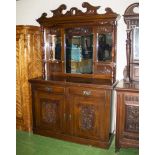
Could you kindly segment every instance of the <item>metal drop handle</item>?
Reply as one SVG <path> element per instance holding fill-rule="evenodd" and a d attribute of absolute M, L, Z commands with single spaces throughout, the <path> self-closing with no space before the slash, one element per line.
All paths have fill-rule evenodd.
<path fill-rule="evenodd" d="M 73 119 L 72 118 L 72 115 L 70 113 L 69 115 L 69 120 Z"/>
<path fill-rule="evenodd" d="M 64 120 L 66 120 L 66 113 L 64 113 Z"/>
<path fill-rule="evenodd" d="M 89 91 L 85 90 L 83 92 L 84 97 L 85 96 L 90 96 L 91 95 L 91 91 L 87 90 Z"/>
<path fill-rule="evenodd" d="M 52 92 L 52 88 L 50 87 L 46 87 L 45 89 L 47 90 L 45 91 Z"/>

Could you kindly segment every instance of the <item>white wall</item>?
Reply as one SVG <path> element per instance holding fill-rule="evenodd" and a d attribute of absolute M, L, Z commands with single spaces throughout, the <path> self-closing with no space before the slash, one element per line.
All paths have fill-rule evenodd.
<path fill-rule="evenodd" d="M 124 67 L 126 64 L 126 46 L 125 48 L 126 40 L 126 26 L 123 19 L 123 15 L 126 8 L 131 4 L 140 1 L 138 0 L 90 0 L 42 0 L 20 0 L 16 2 L 16 24 L 19 25 L 39 25 L 36 21 L 36 19 L 40 17 L 43 12 L 47 12 L 48 16 L 52 16 L 52 13 L 49 11 L 57 8 L 62 4 L 66 4 L 67 6 L 67 10 L 68 10 L 72 7 L 76 7 L 84 11 L 86 10 L 80 6 L 83 4 L 81 3 L 86 1 L 95 6 L 101 6 L 99 10 L 98 9 L 98 13 L 104 13 L 105 11 L 104 12 L 105 7 L 111 7 L 113 11 L 121 15 L 121 17 L 119 21 L 118 20 L 117 39 L 117 65 L 116 78 L 119 80 L 123 78 L 123 71 Z"/>

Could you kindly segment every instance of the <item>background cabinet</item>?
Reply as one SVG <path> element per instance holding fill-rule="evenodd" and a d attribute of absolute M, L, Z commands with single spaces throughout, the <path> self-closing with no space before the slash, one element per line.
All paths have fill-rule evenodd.
<path fill-rule="evenodd" d="M 117 106 L 116 127 L 116 149 L 118 149 L 121 147 L 139 147 L 139 13 L 135 12 L 135 8 L 139 7 L 139 3 L 135 3 L 128 6 L 128 7 L 125 11 L 124 16 L 124 20 L 127 25 L 127 31 L 126 29 L 127 34 L 126 47 L 127 60 L 127 64 L 124 71 L 124 79 L 118 83 L 118 84 L 115 89 L 116 89 L 117 95 Z"/>
<path fill-rule="evenodd" d="M 121 147 L 127 147 L 125 148 L 132 147 L 138 147 L 139 145 L 139 95 L 138 84 L 131 83 L 129 84 L 125 83 L 124 84 L 122 80 L 117 86 L 116 90 L 117 92 L 117 109 L 116 134 L 116 148 L 118 149 Z"/>
<path fill-rule="evenodd" d="M 30 131 L 32 130 L 32 126 L 31 97 L 30 84 L 28 83 L 28 79 L 33 78 L 40 76 L 41 76 L 42 72 L 42 58 L 41 47 L 41 43 L 40 38 L 41 40 L 41 35 L 40 28 L 36 26 L 16 26 L 16 119 L 17 129 L 21 130 Z"/>

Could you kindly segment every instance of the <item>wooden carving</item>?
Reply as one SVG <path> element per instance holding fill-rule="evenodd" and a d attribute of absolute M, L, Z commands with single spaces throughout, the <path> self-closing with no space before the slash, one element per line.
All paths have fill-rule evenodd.
<path fill-rule="evenodd" d="M 35 26 L 17 26 L 16 35 L 17 33 L 16 46 L 16 113 L 17 125 L 17 129 L 28 131 L 32 131 L 31 114 L 31 99 L 30 86 L 28 82 L 28 79 L 37 77 L 42 75 L 42 65 L 41 60 L 42 62 L 41 43 L 40 41 L 41 37 L 40 28 Z"/>
<path fill-rule="evenodd" d="M 42 111 L 42 120 L 46 123 L 50 123 L 55 124 L 56 122 L 57 117 L 56 116 L 58 112 L 58 101 L 52 101 L 54 100 L 46 102 L 43 101 L 42 104 L 42 109 L 41 107 Z"/>
<path fill-rule="evenodd" d="M 76 7 L 72 7 L 68 12 L 67 10 L 65 14 L 63 14 L 63 11 L 67 8 L 65 4 L 60 5 L 57 9 L 50 11 L 54 14 L 52 15 L 54 16 L 47 18 L 47 13 L 43 13 L 40 18 L 37 19 L 37 22 L 44 26 L 55 26 L 72 23 L 73 21 L 79 23 L 83 22 L 80 19 L 81 17 L 87 19 L 85 20 L 89 19 L 90 20 L 90 18 L 89 18 L 90 16 L 92 21 L 97 21 L 98 19 L 96 17 L 103 19 L 107 17 L 105 16 L 109 16 L 109 18 L 113 18 L 113 19 L 117 17 L 117 14 L 113 12 L 111 8 L 105 8 L 106 13 L 102 14 L 98 14 L 97 11 L 100 7 L 101 6 L 93 6 L 88 3 L 89 2 L 84 2 L 83 4 L 82 2 L 82 7 L 87 9 L 85 10 L 87 11 L 83 12 Z M 78 18 L 74 19 L 73 17 L 75 16 Z M 63 19 L 63 24 L 62 22 Z M 72 20 L 70 19 L 72 18 Z"/>
<path fill-rule="evenodd" d="M 125 95 L 125 102 L 130 102 L 130 104 L 138 104 L 139 102 L 139 96 L 135 96 Z"/>
<path fill-rule="evenodd" d="M 127 31 L 126 29 L 127 34 L 126 47 L 126 54 L 127 64 L 124 70 L 124 80 L 128 82 L 134 79 L 135 78 L 131 76 L 134 76 L 132 69 L 132 64 L 130 63 L 133 63 L 132 57 L 133 53 L 133 36 L 132 32 L 135 27 L 139 27 L 139 13 L 135 13 L 134 10 L 134 9 L 139 7 L 139 3 L 133 3 L 135 4 L 131 4 L 125 11 L 124 16 L 124 20 L 127 26 Z"/>
<path fill-rule="evenodd" d="M 116 51 L 115 47 L 116 41 L 116 36 L 117 20 L 119 16 L 109 7 L 105 8 L 105 12 L 100 14 L 97 12 L 100 6 L 93 6 L 87 2 L 83 2 L 82 6 L 87 11 L 83 11 L 75 7 L 70 8 L 72 9 L 67 10 L 67 6 L 64 4 L 60 5 L 57 9 L 51 10 L 52 14 L 51 16 L 47 17 L 47 13 L 43 13 L 40 18 L 37 19 L 37 21 L 40 25 L 44 36 L 43 53 L 43 57 L 44 61 L 43 66 L 43 76 L 47 78 L 51 76 L 56 75 L 83 77 L 103 78 L 112 80 L 113 83 L 115 79 L 116 73 L 115 75 L 116 69 L 115 65 L 116 59 Z M 69 40 L 71 45 L 75 45 L 74 38 L 78 38 L 72 36 L 82 36 L 83 38 L 88 35 L 90 36 L 84 40 L 86 41 L 81 40 L 78 44 L 83 44 L 78 46 L 76 50 L 80 51 L 78 55 L 80 61 L 75 62 L 70 54 L 75 50 L 70 50 L 67 46 Z M 56 51 L 54 46 L 52 46 L 52 42 L 49 41 L 48 36 L 57 35 L 59 30 L 59 37 L 61 37 L 61 50 L 58 52 L 55 52 Z M 110 37 L 98 45 L 99 41 L 98 37 L 100 34 L 107 35 L 111 36 Z M 87 49 L 82 47 L 86 46 L 89 41 L 91 41 L 91 45 Z M 58 58 L 54 58 L 55 54 L 62 53 Z M 101 63 L 106 65 L 101 69 Z M 88 62 L 84 67 L 83 62 Z M 100 46 L 100 52 L 98 52 L 98 46 Z"/>
<path fill-rule="evenodd" d="M 139 128 L 139 104 L 138 106 L 139 102 L 139 98 L 140 97 L 136 96 L 125 95 L 125 123 L 126 121 L 125 126 L 125 130 L 128 131 L 133 131 L 137 132 L 136 131 L 138 132 Z"/>
<path fill-rule="evenodd" d="M 112 67 L 108 65 L 98 65 L 96 71 L 96 72 L 101 74 L 110 75 L 112 72 Z"/>
<path fill-rule="evenodd" d="M 133 106 L 127 105 L 126 108 L 126 115 L 125 120 L 126 118 L 125 123 L 126 121 L 125 126 L 125 130 L 128 131 L 133 131 L 138 132 L 139 130 L 139 106 Z"/>
<path fill-rule="evenodd" d="M 80 123 L 81 121 L 81 127 L 80 125 L 81 129 L 86 130 L 88 130 L 93 129 L 95 122 L 95 111 L 94 106 L 82 105 L 81 108 L 80 116 L 81 120 Z"/>
<path fill-rule="evenodd" d="M 97 32 L 100 33 L 109 33 L 113 31 L 113 25 L 114 23 L 110 21 L 109 23 L 109 21 L 103 22 L 103 21 L 99 23 L 104 26 L 98 26 L 97 28 Z"/>
<path fill-rule="evenodd" d="M 67 35 L 71 36 L 76 35 L 90 35 L 92 32 L 92 28 L 86 27 L 74 27 L 76 28 L 72 28 L 66 29 L 66 31 Z"/>
<path fill-rule="evenodd" d="M 63 13 L 61 12 L 67 8 L 65 4 L 61 4 L 63 5 L 60 5 L 57 9 L 53 10 L 50 11 L 53 13 L 53 17 L 61 16 Z"/>
<path fill-rule="evenodd" d="M 97 14 L 97 10 L 101 7 L 99 6 L 95 7 L 91 5 L 87 2 L 84 2 L 82 5 L 82 7 L 87 9 L 85 13 L 88 14 Z"/>

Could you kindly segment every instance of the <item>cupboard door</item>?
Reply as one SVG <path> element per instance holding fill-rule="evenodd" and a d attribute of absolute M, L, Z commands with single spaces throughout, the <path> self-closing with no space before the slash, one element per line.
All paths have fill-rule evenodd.
<path fill-rule="evenodd" d="M 55 132 L 61 132 L 62 130 L 63 121 L 62 116 L 63 118 L 64 100 L 64 96 L 62 95 L 51 94 L 49 93 L 39 91 L 35 91 L 35 95 L 34 110 L 34 116 L 35 118 L 34 123 L 34 127 L 42 129 L 46 129 L 52 131 L 52 130 Z"/>
<path fill-rule="evenodd" d="M 124 105 L 123 112 L 124 117 L 123 124 L 123 134 L 124 138 L 130 138 L 128 139 L 138 140 L 139 126 L 139 98 L 138 94 L 130 93 L 125 93 L 124 96 L 124 103 L 123 107 Z"/>
<path fill-rule="evenodd" d="M 116 145 L 119 149 L 120 146 L 137 147 L 138 147 L 139 139 L 139 97 L 138 93 L 118 93 L 118 97 L 117 114 L 117 123 L 116 140 Z"/>
<path fill-rule="evenodd" d="M 73 98 L 73 105 L 72 103 L 73 109 L 73 133 L 76 137 L 77 136 L 84 138 L 95 139 L 100 139 L 100 138 L 104 139 L 104 130 L 105 126 L 104 117 L 104 107 L 103 98 L 86 97 L 76 96 L 76 94 Z"/>

